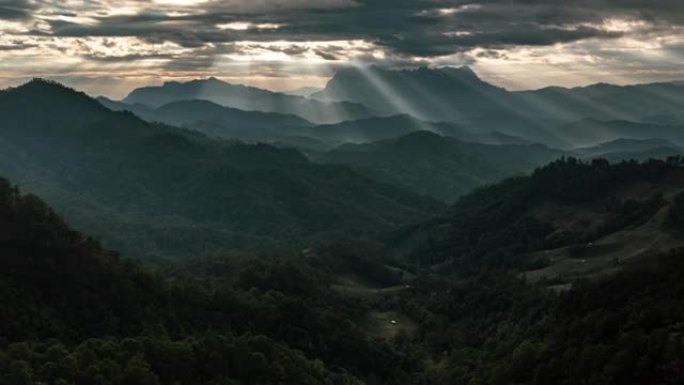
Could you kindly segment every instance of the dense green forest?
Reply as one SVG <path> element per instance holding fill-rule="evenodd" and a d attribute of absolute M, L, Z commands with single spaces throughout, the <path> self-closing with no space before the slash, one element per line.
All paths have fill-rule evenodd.
<path fill-rule="evenodd" d="M 5 179 L 0 184 L 0 288 L 0 383 L 5 384 L 597 384 L 677 384 L 684 381 L 684 336 L 681 323 L 684 318 L 683 251 L 676 249 L 644 255 L 612 272 L 573 282 L 571 288 L 558 291 L 527 281 L 518 272 L 551 262 L 525 259 L 528 251 L 599 240 L 605 235 L 636 228 L 662 210 L 666 213 L 660 232 L 683 235 L 682 160 L 676 157 L 666 161 L 630 162 L 612 165 L 600 160 L 588 163 L 566 158 L 539 169 L 532 174 L 477 191 L 461 199 L 445 216 L 372 240 L 359 240 L 340 233 L 321 238 L 304 250 L 281 247 L 267 250 L 206 253 L 186 261 L 157 265 L 153 270 L 102 248 L 98 242 L 70 229 L 59 216 L 36 195 L 23 195 Z M 530 208 L 545 202 L 561 202 L 577 209 L 597 200 L 608 202 L 605 226 L 583 233 L 557 235 L 554 225 L 529 216 Z M 620 190 L 639 185 L 638 199 L 620 201 Z M 653 194 L 646 186 L 668 186 L 663 194 Z"/>
<path fill-rule="evenodd" d="M 482 188 L 462 198 L 443 215 L 395 233 L 388 241 L 398 254 L 423 264 L 449 263 L 461 269 L 473 268 L 478 269 L 483 266 L 511 268 L 538 261 L 519 260 L 526 252 L 590 242 L 602 236 L 649 218 L 664 205 L 663 197 L 656 191 L 633 198 L 617 199 L 615 195 L 616 190 L 636 182 L 665 186 L 672 183 L 672 179 L 680 181 L 682 157 L 672 157 L 665 160 L 652 160 L 642 163 L 631 161 L 611 165 L 603 159 L 584 162 L 575 158 L 562 158 L 536 170 L 531 175 L 511 178 L 500 183 Z M 559 232 L 551 223 L 542 220 L 532 212 L 545 203 L 561 204 L 577 208 L 590 203 L 598 203 L 602 212 L 608 214 L 606 219 L 595 226 L 586 225 L 578 231 Z"/>
<path fill-rule="evenodd" d="M 0 282 L 3 292 L 0 309 L 0 383 L 9 385 L 43 383 L 72 384 L 262 383 L 349 384 L 358 381 L 346 373 L 347 368 L 359 374 L 391 376 L 401 359 L 390 347 L 366 341 L 348 317 L 359 311 L 346 299 L 333 297 L 325 288 L 326 275 L 301 260 L 288 257 L 270 258 L 227 256 L 196 263 L 192 275 L 182 280 L 157 277 L 135 263 L 103 250 L 96 242 L 70 230 L 56 214 L 38 198 L 32 195 L 23 196 L 4 180 L 0 184 L 0 228 L 3 233 Z M 216 267 L 231 266 L 229 273 Z M 201 266 L 215 275 L 203 274 Z M 346 370 L 331 371 L 332 365 Z"/>
<path fill-rule="evenodd" d="M 85 229 L 113 249 L 141 258 L 186 256 L 228 248 L 302 242 L 331 231 L 340 231 L 359 236 L 383 232 L 429 217 L 445 206 L 440 202 L 369 178 L 343 166 L 325 166 L 312 163 L 297 151 L 260 144 L 253 145 L 210 139 L 197 132 L 146 122 L 127 112 L 113 112 L 86 95 L 49 81 L 35 80 L 20 87 L 0 92 L 0 115 L 4 116 L 0 136 L 0 174 L 39 195 L 53 206 L 77 229 Z"/>

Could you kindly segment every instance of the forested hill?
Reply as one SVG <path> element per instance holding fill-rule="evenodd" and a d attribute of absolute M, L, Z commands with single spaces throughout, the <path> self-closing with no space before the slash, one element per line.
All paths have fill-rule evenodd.
<path fill-rule="evenodd" d="M 311 347 L 307 354 L 287 346 L 286 332 L 299 322 L 292 312 L 286 319 L 274 318 L 274 310 L 286 317 L 288 306 L 298 298 L 284 289 L 264 291 L 223 288 L 176 283 L 172 285 L 164 278 L 155 277 L 136 264 L 104 250 L 93 240 L 73 231 L 42 201 L 34 195 L 22 195 L 4 179 L 0 179 L 0 286 L 3 294 L 0 298 L 0 385 L 58 384 L 121 385 L 252 383 L 277 384 L 361 384 L 355 378 L 337 369 L 335 374 L 318 359 L 331 356 Z M 320 322 L 324 310 L 320 304 L 300 305 L 297 311 L 306 312 L 317 329 L 309 330 L 327 338 L 322 344 L 338 345 L 329 324 Z M 348 338 L 354 338 L 355 351 L 366 358 L 391 353 L 388 349 L 361 342 L 348 327 L 335 326 Z M 368 368 L 356 367 L 348 355 L 338 361 L 358 373 L 368 372 Z M 298 285 L 303 287 L 316 281 L 316 276 L 307 276 Z M 247 275 L 236 270 L 245 285 L 253 286 Z M 327 317 L 337 317 L 334 313 L 326 312 Z"/>
<path fill-rule="evenodd" d="M 8 182 L 0 180 L 0 286 L 5 294 L 0 300 L 0 384 L 154 385 L 169 384 L 378 384 L 580 384 L 599 385 L 632 383 L 677 384 L 684 380 L 682 327 L 684 297 L 682 253 L 674 251 L 637 259 L 617 271 L 581 281 L 559 293 L 515 275 L 518 270 L 494 269 L 482 264 L 465 275 L 463 270 L 425 268 L 394 259 L 380 246 L 351 240 L 333 240 L 300 254 L 223 254 L 191 261 L 153 275 L 134 264 L 101 249 L 97 243 L 69 229 L 37 196 L 19 194 Z M 571 161 L 559 162 L 546 169 L 545 181 L 563 175 L 576 181 L 603 173 L 605 177 L 591 180 L 603 183 L 647 181 L 647 185 L 631 191 L 632 196 L 649 196 L 650 186 L 679 186 L 678 163 L 630 164 L 612 170 L 596 163 L 593 168 Z M 671 203 L 665 203 L 667 230 L 681 238 L 684 220 L 684 195 L 677 194 Z M 598 190 L 590 189 L 556 196 L 579 208 Z M 549 194 L 562 188 L 562 184 L 537 193 Z M 503 250 L 489 236 L 494 253 Z"/>
<path fill-rule="evenodd" d="M 558 279 L 565 281 L 607 270 L 614 270 L 615 265 L 634 258 L 662 253 L 670 249 L 684 246 L 683 238 L 672 231 L 668 213 L 678 210 L 677 199 L 684 190 L 684 169 L 681 157 L 673 157 L 666 160 L 651 160 L 645 163 L 627 162 L 611 164 L 602 159 L 585 162 L 572 158 L 561 159 L 538 169 L 529 176 L 512 178 L 498 184 L 479 189 L 459 200 L 446 214 L 395 234 L 390 243 L 397 254 L 425 265 L 442 264 L 456 270 L 470 271 L 486 267 L 534 271 L 535 279 Z"/>
<path fill-rule="evenodd" d="M 337 230 L 359 235 L 386 231 L 427 217 L 443 207 L 441 203 L 370 179 L 342 166 L 324 166 L 312 164 L 298 152 L 262 145 L 248 145 L 209 139 L 197 133 L 167 126 L 147 123 L 126 112 L 113 112 L 87 96 L 52 82 L 35 80 L 22 86 L 0 92 L 0 172 L 31 191 L 39 194 L 78 229 L 85 229 L 111 247 L 136 256 L 186 256 L 229 247 L 297 242 L 323 232 Z"/>
<path fill-rule="evenodd" d="M 346 164 L 368 172 L 372 177 L 450 202 L 480 186 L 490 183 L 494 183 L 512 175 L 528 172 L 541 164 L 560 158 L 564 153 L 539 144 L 482 144 L 439 135 L 428 131 L 420 131 L 396 138 L 365 144 L 348 144 L 337 148 L 318 157 L 316 161 L 332 164 Z"/>
<path fill-rule="evenodd" d="M 97 242 L 70 229 L 54 211 L 35 195 L 22 195 L 4 179 L 0 179 L 0 284 L 3 288 L 2 305 L 0 309 L 0 336 L 11 341 L 47 338 L 53 336 L 77 340 L 87 336 L 134 333 L 142 331 L 142 324 L 151 320 L 155 323 L 164 318 L 168 310 L 166 302 L 149 274 L 143 272 L 134 264 L 121 262 L 115 253 L 104 251 Z"/>

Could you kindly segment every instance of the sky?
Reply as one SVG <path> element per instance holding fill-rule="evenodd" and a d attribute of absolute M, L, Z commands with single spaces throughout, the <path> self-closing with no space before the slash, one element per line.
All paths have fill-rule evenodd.
<path fill-rule="evenodd" d="M 684 0 L 276 0 L 0 0 L 0 87 L 17 85 L 33 77 L 51 78 L 93 94 L 119 98 L 139 86 L 214 76 L 227 81 L 278 90 L 292 90 L 304 87 L 323 87 L 336 70 L 343 67 L 374 64 L 394 68 L 409 68 L 421 66 L 471 66 L 483 79 L 509 89 L 533 89 L 551 85 L 580 86 L 598 82 L 621 84 L 684 80 Z"/>

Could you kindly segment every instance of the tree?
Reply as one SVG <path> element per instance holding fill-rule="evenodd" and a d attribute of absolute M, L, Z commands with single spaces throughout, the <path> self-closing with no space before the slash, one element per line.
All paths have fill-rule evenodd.
<path fill-rule="evenodd" d="M 124 370 L 122 377 L 122 384 L 131 385 L 159 385 L 159 380 L 156 374 L 152 373 L 150 365 L 139 355 L 136 355 L 129 360 Z"/>

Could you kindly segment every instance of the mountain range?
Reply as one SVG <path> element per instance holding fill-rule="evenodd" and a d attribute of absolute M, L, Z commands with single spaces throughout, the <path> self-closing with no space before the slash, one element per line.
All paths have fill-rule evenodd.
<path fill-rule="evenodd" d="M 503 117 L 512 116 L 531 118 L 542 122 L 547 120 L 562 121 L 573 121 L 585 118 L 604 120 L 628 120 L 640 122 L 661 123 L 681 122 L 684 117 L 679 107 L 684 96 L 684 86 L 678 83 L 663 83 L 621 86 L 601 83 L 585 87 L 569 88 L 551 87 L 538 90 L 512 92 L 485 82 L 470 68 L 422 68 L 411 70 L 391 70 L 374 66 L 363 68 L 353 68 L 339 71 L 323 90 L 311 96 L 325 100 L 348 101 L 362 103 L 386 114 L 409 113 L 429 121 L 476 121 L 493 114 Z"/>
<path fill-rule="evenodd" d="M 576 145 L 573 131 L 568 130 L 560 134 L 556 132 L 558 128 L 587 119 L 605 122 L 628 121 L 646 125 L 680 125 L 684 120 L 680 107 L 684 98 L 684 86 L 675 83 L 650 84 L 627 86 L 618 86 L 602 84 L 570 89 L 555 87 L 532 91 L 511 92 L 483 81 L 470 68 L 422 68 L 414 70 L 390 70 L 377 67 L 365 67 L 339 71 L 322 91 L 311 96 L 332 101 L 347 101 L 365 104 L 386 115 L 406 113 L 428 121 L 447 121 L 460 123 L 484 131 L 498 131 L 549 145 L 570 148 Z M 670 137 L 681 141 L 681 132 Z M 620 138 L 613 136 L 602 141 Z"/>
<path fill-rule="evenodd" d="M 283 250 L 264 254 L 228 252 L 186 260 L 152 273 L 149 269 L 102 248 L 96 241 L 71 229 L 40 197 L 21 193 L 7 181 L 0 178 L 0 285 L 7 294 L 0 298 L 0 379 L 3 383 L 194 384 L 230 382 L 238 384 L 332 384 L 517 383 L 526 385 L 627 383 L 637 378 L 640 383 L 679 383 L 684 377 L 681 368 L 681 336 L 684 211 L 684 176 L 681 158 L 614 165 L 598 160 L 588 163 L 570 159 L 554 162 L 525 177 L 513 179 L 473 192 L 437 217 L 385 235 L 382 243 L 334 237 L 300 252 Z"/>
<path fill-rule="evenodd" d="M 173 242 L 174 234 L 202 241 L 192 242 L 192 252 L 229 246 L 252 245 L 255 238 L 271 244 L 304 239 L 336 229 L 357 234 L 384 231 L 425 217 L 476 188 L 531 170 L 559 157 L 607 158 L 613 161 L 678 155 L 684 142 L 677 110 L 665 102 L 656 113 L 637 122 L 626 120 L 603 121 L 595 117 L 563 122 L 532 118 L 536 110 L 505 117 L 522 100 L 551 91 L 512 92 L 486 84 L 471 69 L 421 69 L 410 71 L 372 69 L 341 71 L 324 90 L 311 96 L 335 101 L 296 98 L 297 103 L 337 103 L 343 99 L 381 115 L 331 124 L 318 124 L 299 116 L 289 103 L 279 104 L 284 112 L 244 110 L 224 105 L 241 92 L 257 92 L 249 87 L 233 86 L 216 79 L 172 84 L 133 91 L 123 102 L 91 97 L 40 79 L 0 93 L 0 108 L 5 116 L 0 138 L 0 172 L 39 193 L 77 228 L 90 228 L 109 245 L 128 253 L 160 256 L 185 254 L 188 242 Z M 377 76 L 387 83 L 402 83 L 395 92 L 416 107 L 392 111 L 386 98 L 358 91 L 353 86 L 362 76 Z M 667 90 L 669 100 L 676 100 L 679 85 L 625 86 L 621 101 L 610 109 L 629 111 L 637 94 Z M 620 96 L 620 87 L 599 86 L 555 92 L 577 100 L 593 98 L 587 105 L 599 106 L 602 99 Z M 452 113 L 463 113 L 468 119 L 442 121 L 437 118 L 452 119 L 404 87 L 417 81 L 444 103 L 453 103 Z M 484 102 L 483 98 L 504 97 L 509 111 L 499 115 L 501 105 Z M 580 109 L 568 103 L 573 119 Z M 280 99 L 276 92 L 256 93 Z M 216 208 L 223 202 L 233 202 L 229 207 Z M 155 236 L 140 237 L 144 231 Z M 111 218 L 105 226 L 102 217 Z"/>
<path fill-rule="evenodd" d="M 230 84 L 213 78 L 202 80 L 196 80 L 184 83 L 178 82 L 169 82 L 157 87 L 146 87 L 137 89 L 131 92 L 123 101 L 128 104 L 140 104 L 155 108 L 177 101 L 198 99 L 211 101 L 218 104 L 247 111 L 255 111 L 292 114 L 317 123 L 333 123 L 347 120 L 367 117 L 371 115 L 367 108 L 360 104 L 347 102 L 324 102 L 300 96 L 283 94 L 252 87 Z"/>
<path fill-rule="evenodd" d="M 419 131 L 395 138 L 364 144 L 346 144 L 322 155 L 317 161 L 329 164 L 344 164 L 356 167 L 360 170 L 367 170 L 375 178 L 450 202 L 474 189 L 514 175 L 529 172 L 540 165 L 569 154 L 538 144 L 486 144 L 464 141 L 439 135 L 428 131 Z"/>
<path fill-rule="evenodd" d="M 512 92 L 486 84 L 468 69 L 393 71 L 374 68 L 343 71 L 311 99 L 248 90 L 280 105 L 268 111 L 232 104 L 240 89 L 214 79 L 168 85 L 134 93 L 124 101 L 96 98 L 40 78 L 0 94 L 0 290 L 0 384 L 95 384 L 101 385 L 218 384 L 409 384 L 510 384 L 531 385 L 678 384 L 684 382 L 684 280 L 684 167 L 681 112 L 675 109 L 679 85 L 609 86 Z M 350 120 L 304 114 L 311 106 L 360 107 L 364 112 Z M 364 80 L 376 86 L 357 92 L 352 82 Z M 637 107 L 639 95 L 662 94 Z M 427 100 L 432 88 L 441 102 Z"/>
<path fill-rule="evenodd" d="M 618 120 L 607 121 L 582 116 L 598 116 L 604 118 L 624 117 L 628 114 L 598 115 L 600 100 L 620 97 L 620 87 L 597 86 L 565 90 L 558 88 L 521 92 L 511 92 L 487 84 L 468 68 L 432 69 L 424 68 L 408 71 L 393 71 L 372 67 L 364 70 L 354 69 L 340 71 L 321 92 L 311 95 L 315 98 L 353 101 L 370 105 L 369 109 L 387 115 L 329 124 L 317 125 L 294 114 L 247 111 L 221 105 L 209 100 L 184 99 L 183 92 L 191 98 L 195 91 L 180 91 L 174 96 L 183 99 L 154 108 L 140 103 L 130 104 L 99 98 L 102 104 L 113 110 L 128 110 L 149 122 L 161 122 L 198 131 L 212 138 L 234 139 L 250 143 L 267 143 L 277 147 L 298 149 L 318 163 L 349 165 L 373 178 L 445 201 L 451 202 L 472 189 L 517 173 L 529 171 L 559 156 L 574 156 L 586 158 L 602 156 L 611 160 L 660 158 L 681 153 L 680 145 L 684 143 L 684 132 L 671 103 L 661 107 L 671 112 L 644 118 L 640 121 Z M 461 114 L 459 118 L 443 114 L 425 98 L 417 98 L 410 85 L 417 83 L 443 103 L 455 102 L 451 112 Z M 623 111 L 633 110 L 634 95 L 655 91 L 665 85 L 624 86 Z M 375 94 L 381 89 L 364 80 L 370 76 L 383 79 L 386 84 L 395 84 L 391 90 L 397 98 L 404 94 L 404 103 L 389 105 L 390 98 Z M 563 113 L 519 107 L 534 98 L 564 105 Z M 419 132 L 435 133 L 444 138 L 433 136 L 427 144 L 428 135 L 410 135 Z M 389 150 L 390 143 L 405 143 L 416 140 L 413 146 L 394 146 Z M 673 85 L 668 93 L 674 101 L 678 85 Z M 223 91 L 215 90 L 214 98 L 223 92 L 232 93 L 232 88 L 227 86 Z M 215 79 L 205 81 L 222 87 L 226 84 Z M 188 90 L 195 90 L 203 81 L 198 81 Z M 457 119 L 460 123 L 435 119 Z M 504 104 L 490 102 L 495 97 Z M 452 139 L 463 141 L 458 146 Z M 357 83 L 370 88 L 365 91 Z M 415 115 L 436 120 L 419 119 Z M 521 112 L 510 114 L 517 107 Z M 502 104 L 508 111 L 501 111 Z"/>
<path fill-rule="evenodd" d="M 368 234 L 426 217 L 443 207 L 439 202 L 369 178 L 344 167 L 313 164 L 295 150 L 278 148 L 262 144 L 252 145 L 210 139 L 197 132 L 144 121 L 129 112 L 113 112 L 86 95 L 51 82 L 35 80 L 17 88 L 5 90 L 0 95 L 0 113 L 4 117 L 0 132 L 0 174 L 10 177 L 23 187 L 39 193 L 77 228 L 90 230 L 107 244 L 132 255 L 161 256 L 186 255 L 228 246 L 251 244 L 275 244 L 282 241 L 295 242 L 327 231 L 340 230 L 360 234 Z"/>
<path fill-rule="evenodd" d="M 117 106 L 111 101 L 105 103 L 112 108 L 131 110 L 143 118 L 184 125 L 214 135 L 245 140 L 271 141 L 310 150 L 329 149 L 342 141 L 359 142 L 389 138 L 362 132 L 342 132 L 329 139 L 330 134 L 323 134 L 323 138 L 310 126 L 341 124 L 346 129 L 355 124 L 351 121 L 372 121 L 377 126 L 397 125 L 397 116 L 409 116 L 426 129 L 431 125 L 453 124 L 474 135 L 502 134 L 567 150 L 619 139 L 663 138 L 679 144 L 684 141 L 681 128 L 684 118 L 679 107 L 684 99 L 684 86 L 678 83 L 664 83 L 622 86 L 603 84 L 574 88 L 551 87 L 538 90 L 513 92 L 484 82 L 471 68 L 421 68 L 413 70 L 393 70 L 372 66 L 347 68 L 338 71 L 323 89 L 306 97 L 289 95 L 226 83 L 214 78 L 183 83 L 170 82 L 161 86 L 136 89 Z M 240 115 L 236 110 L 219 112 L 216 106 L 198 105 L 197 98 L 229 108 L 252 112 Z M 182 102 L 173 106 L 186 113 L 174 113 L 174 109 L 157 111 L 171 102 Z M 191 112 L 195 110 L 208 112 L 204 115 Z M 260 130 L 251 130 L 251 121 Z M 263 134 L 252 134 L 252 131 L 268 131 Z M 404 128 L 399 134 L 409 133 Z M 186 105 L 192 100 L 196 105 Z M 257 112 L 276 113 L 264 115 Z"/>

